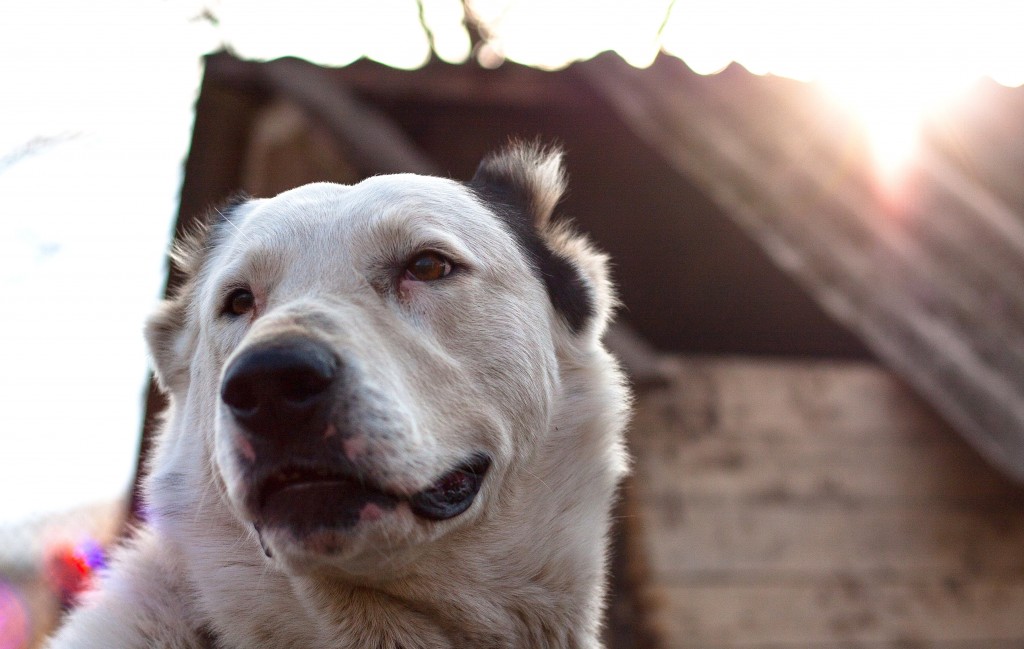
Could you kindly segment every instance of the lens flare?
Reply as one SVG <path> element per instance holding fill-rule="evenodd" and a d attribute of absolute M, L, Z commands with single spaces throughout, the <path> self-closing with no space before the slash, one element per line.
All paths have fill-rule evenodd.
<path fill-rule="evenodd" d="M 29 620 L 29 614 L 26 606 L 15 590 L 0 580 L 0 649 L 24 649 L 28 648 L 30 627 Z"/>
<path fill-rule="evenodd" d="M 97 571 L 106 566 L 106 558 L 102 545 L 91 539 L 86 539 L 77 544 L 64 543 L 53 546 L 47 555 L 46 573 L 48 582 L 60 601 L 62 608 L 72 608 L 82 593 L 93 587 Z"/>

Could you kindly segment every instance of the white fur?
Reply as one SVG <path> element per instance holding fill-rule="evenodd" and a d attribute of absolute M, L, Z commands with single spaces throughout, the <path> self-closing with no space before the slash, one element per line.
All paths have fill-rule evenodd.
<path fill-rule="evenodd" d="M 546 223 L 564 185 L 559 157 L 525 147 L 491 159 L 492 170 L 505 171 L 530 194 L 537 228 L 545 244 L 580 270 L 593 297 L 594 315 L 584 329 L 573 331 L 558 313 L 521 247 L 492 209 L 462 184 L 438 178 L 403 175 L 375 177 L 354 186 L 316 184 L 245 204 L 183 256 L 190 282 L 152 317 L 147 334 L 170 407 L 146 483 L 149 522 L 117 552 L 111 569 L 48 646 L 52 649 L 301 647 L 306 648 L 599 648 L 609 510 L 626 462 L 621 436 L 629 402 L 621 374 L 599 341 L 614 301 L 602 257 L 569 230 Z M 480 493 L 466 513 L 443 522 L 420 520 L 405 506 L 332 537 L 326 545 L 304 543 L 270 529 L 264 537 L 274 556 L 265 556 L 242 498 L 235 425 L 218 396 L 225 364 L 255 343 L 298 332 L 327 340 L 352 370 L 350 407 L 362 425 L 369 469 L 394 491 L 410 494 L 427 486 L 468 450 L 485 450 L 494 460 Z M 401 280 L 402 263 L 424 249 L 443 251 L 467 270 L 452 282 L 418 283 Z M 225 289 L 242 281 L 253 288 L 258 303 L 255 318 L 218 318 Z"/>

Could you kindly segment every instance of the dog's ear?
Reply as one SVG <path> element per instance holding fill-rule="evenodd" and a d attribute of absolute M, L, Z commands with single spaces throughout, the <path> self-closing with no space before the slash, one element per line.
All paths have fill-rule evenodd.
<path fill-rule="evenodd" d="M 145 336 L 154 364 L 157 381 L 165 390 L 173 394 L 183 394 L 188 384 L 188 360 L 191 353 L 194 336 L 189 334 L 187 326 L 188 311 L 187 304 L 193 291 L 190 289 L 174 298 L 164 300 L 149 318 L 145 328 Z"/>
<path fill-rule="evenodd" d="M 211 210 L 192 230 L 176 242 L 171 252 L 171 263 L 182 279 L 182 283 L 173 296 L 163 301 L 149 318 L 145 328 L 145 337 L 154 363 L 157 380 L 164 389 L 172 393 L 183 393 L 188 383 L 189 361 L 194 347 L 196 335 L 190 322 L 194 316 L 192 307 L 198 279 L 206 259 L 222 237 L 223 230 L 230 224 L 235 222 L 251 199 L 247 195 L 239 194 L 230 199 L 225 205 Z"/>
<path fill-rule="evenodd" d="M 587 330 L 601 335 L 614 301 L 607 274 L 606 259 L 566 226 L 551 219 L 566 187 L 561 151 L 536 144 L 514 144 L 508 148 L 484 158 L 469 186 L 509 227 L 537 270 L 547 289 L 551 302 L 573 333 L 580 334 Z"/>

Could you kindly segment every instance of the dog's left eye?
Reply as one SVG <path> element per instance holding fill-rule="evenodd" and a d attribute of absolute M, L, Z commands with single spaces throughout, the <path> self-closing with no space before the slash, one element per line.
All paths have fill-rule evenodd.
<path fill-rule="evenodd" d="M 405 270 L 405 277 L 412 280 L 425 282 L 438 280 L 450 274 L 453 268 L 452 262 L 440 254 L 433 252 L 426 252 L 415 257 L 410 261 Z"/>
<path fill-rule="evenodd" d="M 228 315 L 237 316 L 244 315 L 252 311 L 255 306 L 255 298 L 253 294 L 249 289 L 241 288 L 237 288 L 228 295 L 225 301 L 223 312 Z"/>

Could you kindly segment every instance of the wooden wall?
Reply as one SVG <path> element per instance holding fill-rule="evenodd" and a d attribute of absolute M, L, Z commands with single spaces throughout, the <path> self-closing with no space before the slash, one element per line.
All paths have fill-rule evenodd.
<path fill-rule="evenodd" d="M 731 647 L 804 649 L 831 647 L 890 647 L 987 648 L 1024 646 L 1024 492 L 993 470 L 900 381 L 873 364 L 718 359 L 678 361 L 676 373 L 666 386 L 649 390 L 640 399 L 631 438 L 636 461 L 630 499 L 631 561 L 646 568 L 638 591 L 656 646 L 677 649 Z"/>

